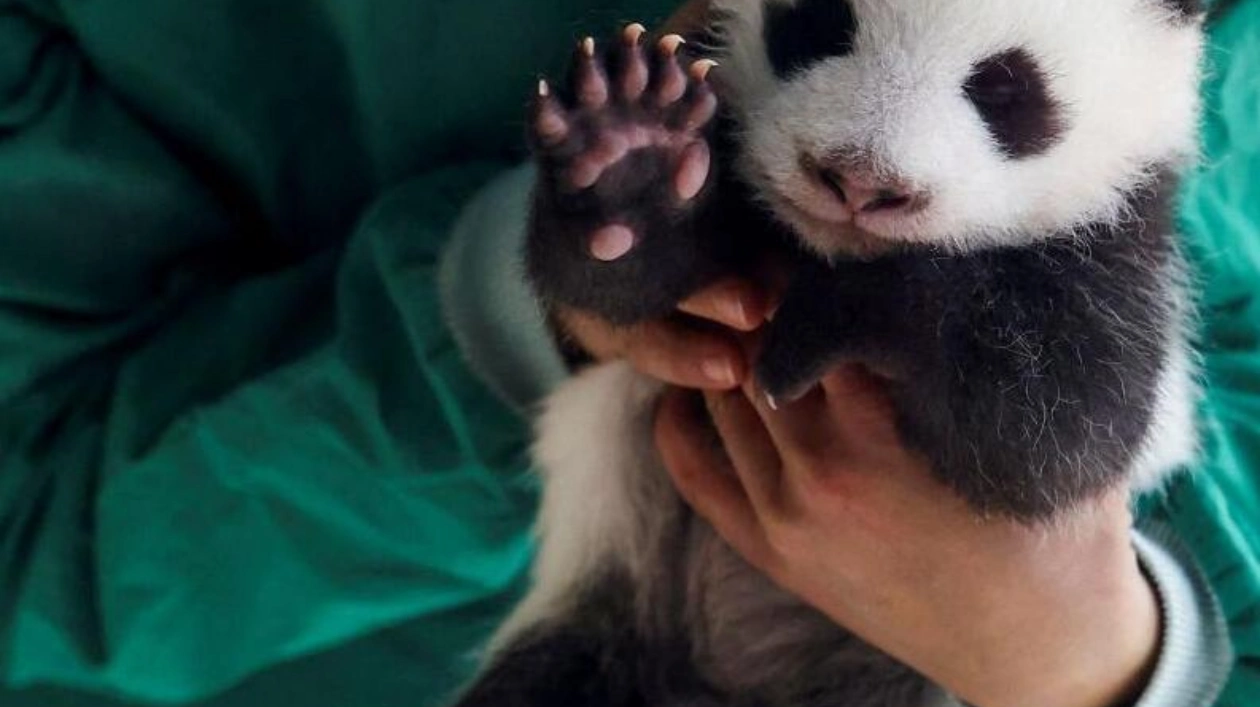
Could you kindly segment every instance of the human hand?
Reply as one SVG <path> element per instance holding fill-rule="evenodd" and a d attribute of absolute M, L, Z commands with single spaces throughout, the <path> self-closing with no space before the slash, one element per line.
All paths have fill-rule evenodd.
<path fill-rule="evenodd" d="M 715 451 L 685 392 L 668 392 L 658 415 L 656 434 L 661 453 L 682 495 L 739 552 L 772 579 L 853 632 L 977 707 L 1109 707 L 1133 696 L 1145 682 L 1158 653 L 1159 617 L 1154 593 L 1142 575 L 1129 539 L 1131 520 L 1123 488 L 1051 526 L 1031 527 L 1001 518 L 982 519 L 931 475 L 928 463 L 902 445 L 882 383 L 858 367 L 846 367 L 829 376 L 819 390 L 783 409 L 773 412 L 750 383 L 741 390 L 706 394 L 707 404 L 730 457 Z"/>
<path fill-rule="evenodd" d="M 571 309 L 561 309 L 555 316 L 564 332 L 596 359 L 601 361 L 624 358 L 645 375 L 685 388 L 717 390 L 727 390 L 737 388 L 748 375 L 748 368 L 735 332 L 752 332 L 765 322 L 770 303 L 764 291 L 750 281 L 732 278 L 720 281 L 705 288 L 680 304 L 678 317 L 619 327 L 589 313 Z"/>

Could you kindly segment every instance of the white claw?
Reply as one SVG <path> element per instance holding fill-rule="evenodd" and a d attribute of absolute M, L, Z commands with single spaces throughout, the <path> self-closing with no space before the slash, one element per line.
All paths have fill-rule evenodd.
<path fill-rule="evenodd" d="M 659 45 L 669 57 L 675 54 L 680 46 L 686 44 L 686 40 L 680 35 L 676 34 L 671 34 L 664 37 L 660 40 Z"/>
<path fill-rule="evenodd" d="M 540 79 L 538 83 L 538 97 L 548 97 L 550 94 L 550 88 L 548 82 L 544 79 Z"/>
<path fill-rule="evenodd" d="M 642 35 L 646 33 L 646 27 L 639 23 L 633 23 L 626 26 L 624 33 L 624 37 L 627 42 L 632 45 L 637 45 Z"/>
<path fill-rule="evenodd" d="M 591 37 L 586 37 L 581 43 L 581 49 L 584 54 L 589 57 L 594 57 L 596 47 L 595 40 Z"/>
<path fill-rule="evenodd" d="M 767 393 L 766 396 L 765 395 L 767 404 L 772 411 L 779 411 L 779 405 L 777 399 L 771 394 Z"/>
<path fill-rule="evenodd" d="M 700 59 L 692 64 L 690 68 L 690 72 L 697 81 L 704 81 L 712 70 L 720 64 L 712 59 Z"/>

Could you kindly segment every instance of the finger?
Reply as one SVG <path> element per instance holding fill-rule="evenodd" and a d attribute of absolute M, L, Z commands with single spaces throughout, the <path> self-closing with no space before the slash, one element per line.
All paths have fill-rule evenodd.
<path fill-rule="evenodd" d="M 688 85 L 688 78 L 678 61 L 677 53 L 680 46 L 685 44 L 684 37 L 676 35 L 667 35 L 658 41 L 656 56 L 656 68 L 652 87 L 658 107 L 666 108 L 674 104 L 684 96 Z"/>
<path fill-rule="evenodd" d="M 886 401 L 885 386 L 881 379 L 865 365 L 856 363 L 848 363 L 836 367 L 823 378 L 821 383 L 827 395 L 837 401 L 849 400 L 883 405 Z"/>
<path fill-rule="evenodd" d="M 626 26 L 622 32 L 619 50 L 620 62 L 620 87 L 621 97 L 628 102 L 637 102 L 646 89 L 650 78 L 650 71 L 644 50 L 641 45 L 641 39 L 647 30 L 642 24 L 633 23 Z"/>
<path fill-rule="evenodd" d="M 664 464 L 679 492 L 697 514 L 707 520 L 724 540 L 753 564 L 765 569 L 771 553 L 753 507 L 738 478 L 728 473 L 718 451 L 706 439 L 707 435 L 696 417 L 691 394 L 674 388 L 664 395 L 657 413 L 654 430 L 656 443 Z"/>
<path fill-rule="evenodd" d="M 712 69 L 717 66 L 717 62 L 709 59 L 701 59 L 692 64 L 688 71 L 692 83 L 671 119 L 670 124 L 677 129 L 687 131 L 698 131 L 710 123 L 716 116 L 718 108 L 718 99 L 707 79 Z"/>
<path fill-rule="evenodd" d="M 815 460 L 840 453 L 831 434 L 832 419 L 826 404 L 826 399 L 817 388 L 796 401 L 788 402 L 775 402 L 751 379 L 745 382 L 743 388 L 744 394 L 765 427 L 786 466 L 792 468 L 815 468 Z"/>
<path fill-rule="evenodd" d="M 733 467 L 753 507 L 761 518 L 778 517 L 783 512 L 782 475 L 782 461 L 773 441 L 754 408 L 740 391 L 705 395 L 709 411 Z"/>
<path fill-rule="evenodd" d="M 533 126 L 535 137 L 541 146 L 548 149 L 556 147 L 565 141 L 570 135 L 570 125 L 563 106 L 553 93 L 549 84 L 545 79 L 539 79 L 537 94 L 533 106 Z"/>
<path fill-rule="evenodd" d="M 869 447 L 875 445 L 899 444 L 895 413 L 892 403 L 888 396 L 886 381 L 873 373 L 866 367 L 859 364 L 851 364 L 838 367 L 823 378 L 821 385 L 830 417 L 835 421 L 836 433 L 849 444 L 858 447 Z"/>
<path fill-rule="evenodd" d="M 576 309 L 561 307 L 556 310 L 556 319 L 564 332 L 575 341 L 596 360 L 604 361 L 622 357 L 625 353 L 627 342 L 627 330 L 612 325 L 598 317 Z"/>
<path fill-rule="evenodd" d="M 627 357 L 635 368 L 646 375 L 681 387 L 709 390 L 728 390 L 738 387 L 747 375 L 747 365 L 736 342 L 718 332 L 705 331 L 674 321 L 657 321 L 634 326 L 628 334 Z"/>
<path fill-rule="evenodd" d="M 684 203 L 690 201 L 698 196 L 703 189 L 708 180 L 712 162 L 711 152 L 707 144 L 703 141 L 697 141 L 684 150 L 677 167 L 674 179 L 675 193 Z"/>
<path fill-rule="evenodd" d="M 681 311 L 696 317 L 716 322 L 740 331 L 750 332 L 760 328 L 766 319 L 768 306 L 765 294 L 751 282 L 735 278 L 729 278 L 710 285 L 682 302 L 679 307 Z"/>
<path fill-rule="evenodd" d="M 579 43 L 573 59 L 574 63 L 572 74 L 577 96 L 582 106 L 589 108 L 600 108 L 607 102 L 609 95 L 609 86 L 602 67 L 596 55 L 596 44 L 593 38 L 588 37 Z"/>
<path fill-rule="evenodd" d="M 960 496 L 954 493 L 932 473 L 932 462 L 906 443 L 901 436 L 895 409 L 887 390 L 887 381 L 860 364 L 848 364 L 837 368 L 825 376 L 820 387 L 826 399 L 826 414 L 831 420 L 832 444 L 845 455 L 829 472 L 829 479 L 842 480 L 845 491 L 868 493 L 885 499 L 885 507 L 916 508 L 914 516 L 924 527 L 943 526 L 942 518 L 963 516 L 975 519 L 974 509 Z"/>

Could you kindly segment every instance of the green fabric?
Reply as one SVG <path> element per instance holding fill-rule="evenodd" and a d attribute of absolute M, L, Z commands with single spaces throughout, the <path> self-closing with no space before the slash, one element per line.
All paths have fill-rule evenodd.
<path fill-rule="evenodd" d="M 1215 28 L 1206 96 L 1203 167 L 1187 186 L 1183 218 L 1197 266 L 1203 306 L 1202 350 L 1205 368 L 1205 462 L 1195 475 L 1179 480 L 1153 514 L 1171 523 L 1192 549 L 1207 573 L 1221 603 L 1234 641 L 1237 663 L 1221 705 L 1248 707 L 1260 701 L 1260 0 L 1245 0 Z"/>
<path fill-rule="evenodd" d="M 436 257 L 461 203 L 518 153 L 521 107 L 535 69 L 558 64 L 577 30 L 659 15 L 674 1 L 462 0 L 0 0 L 0 684 L 0 707 L 108 707 L 162 701 L 220 707 L 391 707 L 436 705 L 472 668 L 470 653 L 521 589 L 534 491 L 524 473 L 525 428 L 463 365 L 438 310 Z M 1178 527 L 1210 573 L 1231 622 L 1241 660 L 1225 704 L 1247 707 L 1260 692 L 1260 304 L 1260 83 L 1260 0 L 1248 0 L 1217 30 L 1204 171 L 1189 187 L 1185 218 L 1205 272 L 1208 462 L 1151 511 Z"/>
<path fill-rule="evenodd" d="M 472 667 L 471 651 L 520 590 L 530 553 L 527 531 L 535 493 L 525 474 L 526 427 L 466 369 L 444 325 L 437 297 L 437 256 L 460 206 L 483 182 L 520 157 L 522 109 L 537 70 L 560 63 L 580 27 L 605 28 L 644 4 L 493 0 L 123 0 L 0 1 L 0 685 L 0 705 L 99 704 L 88 692 L 130 701 L 193 702 L 231 691 L 209 704 L 400 705 L 435 705 Z"/>

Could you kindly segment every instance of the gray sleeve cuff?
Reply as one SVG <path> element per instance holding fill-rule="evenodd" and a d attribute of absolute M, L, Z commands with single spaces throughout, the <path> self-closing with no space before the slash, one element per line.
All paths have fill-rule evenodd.
<path fill-rule="evenodd" d="M 1133 542 L 1143 569 L 1155 588 L 1161 604 L 1163 619 L 1162 652 L 1150 683 L 1135 707 L 1208 707 L 1214 703 L 1224 686 L 1232 665 L 1232 651 L 1227 626 L 1218 603 L 1192 555 L 1171 531 L 1156 526 L 1147 526 L 1133 533 Z"/>
<path fill-rule="evenodd" d="M 483 189 L 465 208 L 454 228 L 441 265 L 440 282 L 445 319 L 470 366 L 500 397 L 520 411 L 526 411 L 566 377 L 566 369 L 553 340 L 541 308 L 526 279 L 523 250 L 527 229 L 531 194 L 535 177 L 533 167 L 527 166 L 510 171 Z"/>

